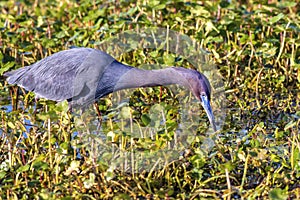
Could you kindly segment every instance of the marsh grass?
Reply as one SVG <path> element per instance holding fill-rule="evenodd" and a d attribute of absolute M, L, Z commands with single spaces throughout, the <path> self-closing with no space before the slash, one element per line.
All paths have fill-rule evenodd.
<path fill-rule="evenodd" d="M 118 169 L 108 165 L 106 161 L 114 158 L 115 153 L 106 153 L 99 159 L 91 153 L 99 153 L 99 138 L 91 143 L 92 133 L 85 138 L 78 134 L 80 117 L 76 120 L 67 111 L 67 105 L 44 100 L 34 101 L 34 95 L 14 86 L 9 86 L 1 77 L 0 88 L 1 121 L 0 130 L 0 199 L 129 199 L 133 198 L 148 199 L 200 199 L 204 198 L 227 199 L 300 199 L 300 140 L 299 136 L 300 118 L 299 11 L 299 1 L 281 1 L 249 2 L 235 1 L 207 1 L 199 2 L 121 1 L 114 3 L 95 1 L 38 1 L 32 2 L 24 1 L 16 2 L 11 0 L 0 2 L 0 52 L 1 64 L 0 73 L 28 65 L 54 53 L 72 46 L 82 46 L 95 47 L 102 41 L 126 30 L 137 30 L 142 27 L 161 26 L 188 35 L 202 48 L 210 52 L 210 60 L 216 64 L 226 85 L 227 110 L 223 128 L 212 138 L 204 133 L 209 125 L 199 105 L 196 115 L 201 116 L 201 121 L 197 120 L 191 125 L 191 133 L 196 137 L 185 139 L 191 143 L 177 158 L 166 162 L 159 168 L 153 168 L 137 172 L 123 169 L 133 169 L 148 164 L 129 156 L 130 163 L 123 160 L 122 167 Z M 111 95 L 97 102 L 103 119 L 102 132 L 109 136 L 110 147 L 119 154 L 123 150 L 131 151 L 134 147 L 148 149 L 150 154 L 158 149 L 168 147 L 170 138 L 174 138 L 180 117 L 174 92 L 162 87 L 147 89 L 138 89 L 133 92 L 133 98 L 117 110 L 112 106 L 117 96 Z M 138 50 L 122 55 L 118 60 L 137 66 L 143 63 L 156 64 L 169 64 L 193 68 L 185 59 L 171 53 L 152 50 Z M 130 135 L 134 130 L 132 124 L 142 127 L 152 124 L 149 120 L 153 106 L 165 108 L 166 113 L 158 112 L 165 117 L 165 124 L 154 120 L 152 125 L 157 132 L 146 132 L 151 138 L 134 140 Z"/>

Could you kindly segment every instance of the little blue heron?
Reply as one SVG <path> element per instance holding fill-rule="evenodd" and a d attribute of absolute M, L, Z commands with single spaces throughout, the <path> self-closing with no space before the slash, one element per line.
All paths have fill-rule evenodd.
<path fill-rule="evenodd" d="M 111 56 L 99 50 L 90 48 L 75 48 L 67 50 L 61 51 L 45 58 L 29 66 L 5 73 L 8 84 L 16 84 L 24 88 L 29 91 L 33 91 L 36 96 L 56 101 L 68 100 L 69 106 L 84 105 L 115 91 L 128 88 L 160 86 L 174 84 L 178 84 L 191 90 L 194 95 L 200 102 L 207 114 L 214 131 L 217 131 L 213 113 L 210 104 L 211 88 L 208 79 L 201 73 L 195 70 L 178 67 L 172 67 L 156 70 L 145 70 L 132 67 L 121 63 L 117 61 Z"/>

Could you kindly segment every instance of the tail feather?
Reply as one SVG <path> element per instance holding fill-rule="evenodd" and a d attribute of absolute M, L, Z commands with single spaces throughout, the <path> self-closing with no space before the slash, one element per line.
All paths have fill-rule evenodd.
<path fill-rule="evenodd" d="M 7 82 L 10 84 L 19 84 L 19 81 L 24 74 L 25 68 L 23 67 L 24 68 L 19 68 L 19 69 L 7 72 L 4 73 L 3 76 L 6 77 Z"/>
<path fill-rule="evenodd" d="M 3 77 L 7 78 L 11 76 L 12 76 L 14 71 L 8 71 L 4 73 L 3 76 Z"/>

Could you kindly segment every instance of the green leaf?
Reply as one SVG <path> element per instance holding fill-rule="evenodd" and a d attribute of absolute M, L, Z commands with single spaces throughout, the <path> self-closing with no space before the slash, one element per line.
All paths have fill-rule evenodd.
<path fill-rule="evenodd" d="M 39 27 L 43 25 L 44 23 L 44 21 L 43 16 L 38 16 L 38 20 L 37 27 Z"/>
<path fill-rule="evenodd" d="M 166 65 L 170 66 L 174 65 L 175 60 L 175 56 L 172 54 L 167 54 L 163 56 L 163 59 L 166 64 Z"/>
<path fill-rule="evenodd" d="M 90 189 L 95 183 L 95 174 L 91 173 L 89 175 L 89 179 L 85 180 L 84 182 L 84 186 L 86 189 Z"/>
<path fill-rule="evenodd" d="M 151 121 L 151 120 L 148 114 L 143 114 L 141 117 L 141 119 L 145 126 L 147 126 Z"/>
<path fill-rule="evenodd" d="M 156 6 L 155 5 L 154 9 L 159 10 L 164 9 L 166 5 L 165 4 L 161 4 Z"/>
<path fill-rule="evenodd" d="M 72 200 L 74 198 L 71 196 L 65 196 L 67 197 L 62 197 L 61 200 Z"/>
<path fill-rule="evenodd" d="M 6 172 L 5 171 L 1 171 L 0 174 L 0 179 L 4 178 L 6 176 Z"/>
<path fill-rule="evenodd" d="M 2 61 L 4 57 L 3 53 L 0 51 L 0 60 Z"/>
<path fill-rule="evenodd" d="M 153 51 L 149 53 L 150 56 L 154 58 L 156 58 L 158 56 L 158 52 L 157 51 Z"/>
<path fill-rule="evenodd" d="M 279 188 L 274 188 L 276 189 L 271 190 L 269 194 L 269 198 L 272 200 L 286 200 L 288 197 L 286 191 Z"/>
<path fill-rule="evenodd" d="M 15 125 L 11 122 L 8 122 L 7 124 L 11 129 L 15 129 Z"/>
<path fill-rule="evenodd" d="M 25 172 L 29 170 L 30 166 L 30 165 L 27 164 L 27 165 L 22 166 L 17 169 L 17 172 Z"/>
<path fill-rule="evenodd" d="M 160 1 L 156 0 L 151 0 L 148 5 L 152 8 L 154 8 L 154 7 L 159 5 Z"/>
<path fill-rule="evenodd" d="M 294 127 L 298 126 L 297 125 L 297 122 L 295 121 L 291 121 L 284 127 L 284 131 L 286 131 L 291 128 Z"/>
<path fill-rule="evenodd" d="M 282 13 L 278 14 L 278 15 L 271 18 L 269 22 L 272 24 L 276 23 L 277 22 L 285 16 L 283 13 Z"/>
<path fill-rule="evenodd" d="M 60 39 L 66 36 L 65 31 L 60 31 L 60 32 L 56 34 L 56 37 Z"/>
<path fill-rule="evenodd" d="M 2 74 L 7 71 L 15 65 L 15 62 L 10 62 L 6 63 L 3 67 L 0 68 L 0 75 L 4 75 Z"/>
<path fill-rule="evenodd" d="M 219 31 L 214 25 L 211 21 L 207 21 L 205 25 L 206 32 L 211 32 L 213 30 L 217 32 L 218 34 L 219 32 Z"/>
<path fill-rule="evenodd" d="M 129 195 L 125 193 L 122 193 L 117 195 L 112 199 L 116 200 L 120 199 L 124 200 L 128 200 L 132 199 Z"/>
<path fill-rule="evenodd" d="M 40 161 L 36 161 L 34 162 L 32 167 L 36 170 L 45 170 L 49 168 L 49 166 L 46 162 Z"/>
<path fill-rule="evenodd" d="M 127 119 L 131 118 L 131 108 L 129 107 L 123 107 L 121 110 L 121 111 L 120 115 L 122 119 Z"/>
<path fill-rule="evenodd" d="M 39 120 L 45 121 L 49 119 L 50 117 L 51 116 L 47 113 L 40 113 L 42 114 L 37 114 L 38 119 L 41 119 Z"/>
<path fill-rule="evenodd" d="M 80 161 L 73 160 L 70 165 L 68 169 L 66 170 L 64 174 L 67 176 L 69 176 L 73 171 L 79 173 L 80 169 L 79 170 L 80 166 Z"/>
<path fill-rule="evenodd" d="M 291 7 L 295 7 L 297 4 L 297 2 L 287 1 L 282 1 L 279 3 L 279 7 L 287 8 Z"/>
<path fill-rule="evenodd" d="M 211 14 L 205 7 L 201 6 L 197 6 L 193 7 L 190 11 L 191 13 L 197 16 L 202 16 L 207 17 L 207 18 L 211 16 Z"/>

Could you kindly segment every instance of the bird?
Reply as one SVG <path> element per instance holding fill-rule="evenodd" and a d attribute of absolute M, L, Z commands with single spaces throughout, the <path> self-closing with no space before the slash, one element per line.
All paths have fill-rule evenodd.
<path fill-rule="evenodd" d="M 98 49 L 82 47 L 77 47 L 55 53 L 29 66 L 24 67 L 4 73 L 8 84 L 17 85 L 24 88 L 25 90 L 34 92 L 37 98 L 43 98 L 59 102 L 67 99 L 69 107 L 82 106 L 94 102 L 98 99 L 116 91 L 124 89 L 144 87 L 164 86 L 168 85 L 177 84 L 183 86 L 191 91 L 195 97 L 199 100 L 207 115 L 213 130 L 217 131 L 215 120 L 211 105 L 211 86 L 206 76 L 196 70 L 173 66 L 161 69 L 151 70 L 141 69 L 131 66 L 119 62 L 110 55 Z"/>

